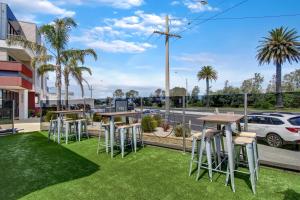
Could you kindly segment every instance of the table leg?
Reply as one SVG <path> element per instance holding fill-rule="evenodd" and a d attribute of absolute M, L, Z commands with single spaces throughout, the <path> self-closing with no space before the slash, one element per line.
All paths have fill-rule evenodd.
<path fill-rule="evenodd" d="M 110 140 L 111 154 L 111 158 L 113 158 L 114 154 L 113 150 L 114 148 L 114 119 L 113 115 L 110 119 Z"/>
<path fill-rule="evenodd" d="M 62 117 L 60 113 L 58 116 L 58 123 L 57 121 L 58 125 L 58 138 L 57 139 L 59 145 L 60 143 L 60 138 L 61 126 L 61 122 L 62 118 L 61 120 Z"/>
<path fill-rule="evenodd" d="M 225 132 L 226 134 L 226 141 L 228 153 L 228 161 L 230 177 L 230 180 L 233 192 L 235 192 L 235 188 L 234 175 L 234 161 L 233 150 L 232 139 L 232 135 L 231 124 L 226 124 Z"/>
<path fill-rule="evenodd" d="M 204 122 L 203 121 L 203 126 L 201 139 L 200 144 L 200 152 L 198 154 L 198 160 L 197 173 L 196 180 L 199 180 L 201 167 L 202 161 L 203 153 L 202 149 L 204 148 L 205 144 L 206 123 Z"/>
<path fill-rule="evenodd" d="M 78 123 L 78 137 L 79 143 L 81 140 L 81 129 L 82 131 L 81 126 L 81 120 L 79 120 Z"/>

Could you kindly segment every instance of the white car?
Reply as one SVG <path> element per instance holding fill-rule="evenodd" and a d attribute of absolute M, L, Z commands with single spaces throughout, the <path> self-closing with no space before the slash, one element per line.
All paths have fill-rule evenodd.
<path fill-rule="evenodd" d="M 279 147 L 284 144 L 291 143 L 300 143 L 300 116 L 295 115 L 291 114 L 275 113 L 258 113 L 254 114 L 248 114 L 248 131 L 257 133 L 257 137 L 264 138 L 268 145 L 275 147 Z M 242 130 L 244 125 L 243 119 L 241 122 Z"/>

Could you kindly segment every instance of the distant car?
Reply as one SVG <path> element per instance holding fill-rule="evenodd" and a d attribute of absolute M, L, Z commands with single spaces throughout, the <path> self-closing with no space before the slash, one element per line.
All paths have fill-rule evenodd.
<path fill-rule="evenodd" d="M 160 114 L 160 110 L 156 109 L 144 109 L 143 112 L 143 114 Z"/>
<path fill-rule="evenodd" d="M 288 113 L 254 113 L 249 115 L 248 116 L 248 131 L 257 133 L 257 137 L 264 138 L 268 145 L 275 147 L 280 147 L 284 144 L 291 143 L 300 143 L 300 116 L 295 115 Z M 241 122 L 242 129 L 244 125 L 244 119 Z"/>

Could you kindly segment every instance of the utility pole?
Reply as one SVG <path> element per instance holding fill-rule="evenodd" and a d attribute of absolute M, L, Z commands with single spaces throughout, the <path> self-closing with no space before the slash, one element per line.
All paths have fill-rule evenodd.
<path fill-rule="evenodd" d="M 181 38 L 181 36 L 180 35 L 172 34 L 169 31 L 169 17 L 168 14 L 165 18 L 166 28 L 165 32 L 159 31 L 154 31 L 155 34 L 165 35 L 165 42 L 166 54 L 165 73 L 165 121 L 167 122 L 169 117 L 170 107 L 170 100 L 169 102 L 170 94 L 170 82 L 169 58 L 169 38 L 175 37 L 177 38 Z"/>

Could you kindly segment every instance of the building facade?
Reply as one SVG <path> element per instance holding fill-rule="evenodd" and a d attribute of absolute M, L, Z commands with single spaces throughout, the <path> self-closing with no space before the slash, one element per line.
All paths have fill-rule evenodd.
<path fill-rule="evenodd" d="M 42 77 L 38 75 L 37 70 L 31 67 L 31 60 L 34 56 L 32 52 L 19 46 L 8 46 L 6 40 L 12 35 L 16 35 L 20 37 L 23 37 L 30 41 L 41 44 L 41 37 L 39 33 L 36 24 L 28 22 L 18 21 L 7 4 L 0 2 L 0 108 L 7 102 L 14 100 L 15 104 L 15 117 L 22 119 L 27 119 L 29 110 L 35 110 L 39 108 L 39 99 L 47 99 L 47 83 L 46 85 L 47 76 Z"/>

